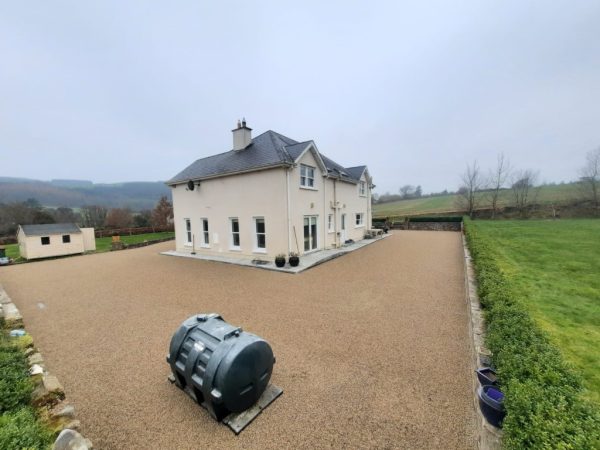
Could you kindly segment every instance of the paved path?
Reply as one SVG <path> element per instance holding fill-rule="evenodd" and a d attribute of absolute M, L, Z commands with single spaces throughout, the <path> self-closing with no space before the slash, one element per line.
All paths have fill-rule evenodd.
<path fill-rule="evenodd" d="M 474 437 L 467 308 L 464 298 L 461 234 L 449 232 L 399 231 L 389 238 L 295 276 L 218 263 L 162 256 L 157 253 L 171 248 L 172 242 L 132 250 L 75 257 L 0 268 L 0 281 L 20 310 L 51 372 L 59 377 L 76 409 L 85 435 L 100 449 L 351 448 L 457 449 L 474 448 Z M 170 370 L 165 360 L 171 335 L 185 318 L 195 313 L 215 311 L 228 321 L 269 340 L 277 356 L 272 382 L 284 389 L 284 394 L 237 437 L 226 427 L 213 421 L 206 412 L 166 380 Z"/>

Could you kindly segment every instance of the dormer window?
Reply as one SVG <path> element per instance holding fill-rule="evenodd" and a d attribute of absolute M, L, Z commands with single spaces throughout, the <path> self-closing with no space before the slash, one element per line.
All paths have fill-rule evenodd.
<path fill-rule="evenodd" d="M 314 178 L 315 168 L 307 165 L 301 164 L 300 171 L 300 183 L 301 187 L 314 188 Z"/>

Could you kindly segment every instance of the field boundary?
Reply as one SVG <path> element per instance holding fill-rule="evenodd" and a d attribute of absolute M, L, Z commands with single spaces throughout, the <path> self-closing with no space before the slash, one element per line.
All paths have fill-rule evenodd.
<path fill-rule="evenodd" d="M 478 292 L 487 326 L 486 345 L 491 352 L 491 360 L 496 370 L 501 388 L 505 395 L 506 416 L 503 425 L 503 447 L 511 449 L 534 448 L 562 448 L 577 449 L 598 448 L 600 444 L 600 413 L 594 405 L 582 398 L 582 385 L 580 377 L 563 358 L 558 348 L 551 344 L 547 336 L 539 327 L 515 293 L 514 289 L 495 259 L 495 251 L 485 240 L 477 237 L 476 225 L 465 219 L 465 238 L 472 256 L 473 264 L 477 276 Z"/>

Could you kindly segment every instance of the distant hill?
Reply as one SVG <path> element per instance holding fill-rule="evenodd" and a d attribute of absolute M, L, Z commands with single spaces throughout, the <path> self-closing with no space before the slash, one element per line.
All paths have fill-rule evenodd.
<path fill-rule="evenodd" d="M 431 214 L 460 214 L 464 212 L 457 206 L 458 194 L 448 194 L 429 197 L 423 197 L 376 204 L 373 207 L 373 217 L 409 216 Z M 532 189 L 531 197 L 537 205 L 548 206 L 552 204 L 556 206 L 562 206 L 581 199 L 581 189 L 579 183 L 566 183 L 562 184 L 555 184 L 543 185 Z M 513 192 L 509 189 L 503 189 L 500 194 L 499 207 L 511 206 L 513 200 Z M 480 194 L 480 199 L 479 208 L 489 208 L 489 201 L 485 201 L 486 192 Z"/>
<path fill-rule="evenodd" d="M 135 211 L 153 208 L 160 197 L 164 195 L 170 197 L 170 189 L 162 182 L 127 182 L 111 184 L 98 184 L 85 180 L 60 180 L 44 181 L 20 178 L 0 177 L 0 203 L 21 202 L 31 198 L 38 200 L 43 206 L 54 207 L 62 206 L 76 208 L 87 205 L 101 205 L 107 207 L 128 207 Z"/>

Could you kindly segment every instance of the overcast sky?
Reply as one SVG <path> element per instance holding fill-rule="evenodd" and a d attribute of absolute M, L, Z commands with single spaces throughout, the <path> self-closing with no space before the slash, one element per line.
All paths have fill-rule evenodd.
<path fill-rule="evenodd" d="M 243 115 L 256 136 L 269 128 L 297 140 L 314 140 L 321 152 L 345 166 L 368 164 L 379 193 L 394 192 L 403 184 L 422 185 L 424 192 L 457 188 L 466 163 L 476 159 L 482 167 L 492 167 L 499 151 L 505 152 L 515 167 L 539 169 L 541 181 L 574 180 L 586 152 L 600 145 L 600 1 L 510 1 L 268 2 L 26 1 L 0 0 L 0 175 L 42 179 L 71 178 L 107 182 L 168 179 L 196 159 L 232 148 L 231 130 Z"/>

